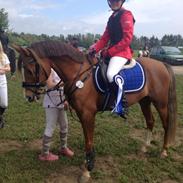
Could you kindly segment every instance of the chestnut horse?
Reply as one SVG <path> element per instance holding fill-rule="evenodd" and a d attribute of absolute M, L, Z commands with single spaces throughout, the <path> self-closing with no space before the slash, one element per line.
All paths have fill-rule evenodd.
<path fill-rule="evenodd" d="M 33 43 L 30 47 L 26 48 L 15 45 L 13 47 L 20 53 L 19 60 L 19 68 L 22 64 L 24 70 L 23 75 L 24 80 L 23 84 L 25 88 L 26 95 L 30 101 L 34 100 L 35 96 L 39 94 L 39 90 L 41 86 L 45 85 L 45 81 L 48 77 L 52 67 L 62 79 L 65 84 L 65 93 L 68 98 L 70 104 L 75 110 L 80 120 L 83 129 L 85 140 L 85 147 L 86 157 L 85 166 L 86 168 L 81 179 L 84 177 L 89 177 L 89 173 L 94 167 L 95 156 L 93 140 L 95 120 L 95 116 L 103 104 L 104 96 L 100 93 L 98 93 L 94 85 L 92 74 L 93 65 L 98 61 L 94 58 L 91 59 L 71 46 L 57 41 L 44 41 L 42 42 Z M 127 104 L 130 106 L 138 102 L 140 105 L 147 124 L 147 135 L 145 145 L 142 149 L 146 152 L 146 147 L 150 145 L 150 138 L 154 125 L 154 120 L 150 105 L 153 104 L 157 110 L 160 116 L 164 130 L 164 141 L 161 156 L 167 156 L 167 150 L 170 144 L 174 141 L 176 129 L 176 96 L 175 79 L 174 74 L 170 66 L 150 58 L 141 58 L 140 62 L 145 71 L 146 81 L 144 88 L 140 92 L 126 94 Z M 81 80 L 84 80 L 84 87 L 77 87 L 77 81 Z"/>

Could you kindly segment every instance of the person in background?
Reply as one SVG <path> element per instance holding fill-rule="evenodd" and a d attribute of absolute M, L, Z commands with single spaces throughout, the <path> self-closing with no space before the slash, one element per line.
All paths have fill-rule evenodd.
<path fill-rule="evenodd" d="M 16 65 L 16 56 L 15 52 L 12 48 L 8 47 L 8 56 L 10 63 L 11 79 L 15 79 Z"/>
<path fill-rule="evenodd" d="M 141 46 L 138 52 L 138 58 L 143 57 L 143 50 Z"/>
<path fill-rule="evenodd" d="M 0 42 L 0 128 L 3 128 L 4 126 L 4 120 L 3 115 L 5 111 L 8 106 L 8 97 L 7 84 L 6 73 L 10 71 L 10 67 L 9 63 L 10 63 L 8 58 L 6 54 L 4 52 L 1 41 Z"/>
<path fill-rule="evenodd" d="M 71 41 L 70 39 L 70 44 L 77 49 L 78 49 L 78 46 L 79 42 L 77 38 L 76 37 L 72 37 Z"/>
<path fill-rule="evenodd" d="M 143 52 L 143 56 L 145 57 L 149 57 L 150 52 L 149 51 L 148 46 L 145 46 Z"/>
<path fill-rule="evenodd" d="M 148 46 L 144 46 L 143 50 L 141 47 L 138 53 L 138 57 L 149 57 L 150 52 L 149 51 Z"/>
<path fill-rule="evenodd" d="M 39 156 L 39 160 L 44 161 L 54 161 L 59 159 L 59 156 L 50 152 L 50 147 L 53 134 L 57 124 L 58 123 L 60 130 L 60 145 L 59 154 L 68 157 L 73 157 L 74 153 L 74 152 L 67 147 L 68 122 L 67 115 L 64 109 L 68 105 L 67 102 L 64 102 L 65 98 L 64 96 L 63 87 L 60 86 L 60 88 L 55 90 L 56 89 L 52 90 L 53 87 L 60 82 L 60 78 L 59 77 L 53 69 L 52 69 L 49 77 L 47 81 L 47 88 L 48 88 L 47 92 L 44 97 L 43 104 L 44 109 L 45 107 L 46 119 L 46 127 L 44 132 L 43 141 L 42 153 Z"/>
<path fill-rule="evenodd" d="M 0 40 L 3 47 L 4 52 L 8 55 L 8 49 L 9 39 L 7 35 L 3 29 L 1 27 L 0 29 Z"/>

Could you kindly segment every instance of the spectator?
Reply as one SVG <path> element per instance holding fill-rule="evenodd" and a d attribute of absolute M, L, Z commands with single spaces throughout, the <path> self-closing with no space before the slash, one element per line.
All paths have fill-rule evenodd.
<path fill-rule="evenodd" d="M 77 38 L 75 37 L 74 37 L 70 40 L 70 44 L 74 47 L 78 49 L 78 46 L 79 42 Z"/>
<path fill-rule="evenodd" d="M 0 40 L 0 128 L 3 128 L 4 126 L 4 122 L 3 115 L 5 111 L 8 106 L 8 99 L 7 84 L 6 73 L 11 70 L 10 69 L 9 60 L 7 56 L 4 52 L 1 42 Z"/>
<path fill-rule="evenodd" d="M 4 29 L 3 31 L 0 27 L 0 40 L 3 47 L 4 52 L 8 55 L 8 49 L 9 39 L 7 35 L 6 33 L 5 35 Z"/>
<path fill-rule="evenodd" d="M 150 53 L 147 46 L 144 46 L 143 50 L 141 47 L 138 53 L 138 57 L 149 57 L 149 53 Z"/>

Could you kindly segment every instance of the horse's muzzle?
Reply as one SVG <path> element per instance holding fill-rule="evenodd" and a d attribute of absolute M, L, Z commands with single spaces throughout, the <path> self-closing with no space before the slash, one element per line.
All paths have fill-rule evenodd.
<path fill-rule="evenodd" d="M 26 96 L 27 101 L 30 102 L 38 101 L 40 98 L 40 96 L 36 96 L 38 95 L 34 96 Z"/>

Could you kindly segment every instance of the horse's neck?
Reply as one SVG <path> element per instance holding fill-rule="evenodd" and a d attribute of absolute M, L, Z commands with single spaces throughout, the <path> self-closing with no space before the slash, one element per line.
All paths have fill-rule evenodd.
<path fill-rule="evenodd" d="M 77 63 L 70 59 L 66 58 L 63 57 L 61 60 L 56 60 L 52 62 L 52 66 L 55 71 L 56 71 L 60 78 L 62 78 L 64 82 L 66 82 L 71 81 L 75 79 L 75 76 L 76 78 L 78 73 L 79 75 L 80 70 L 82 70 L 81 66 L 82 64 Z"/>

